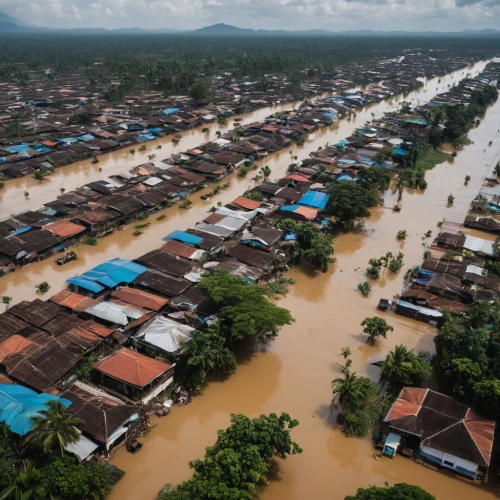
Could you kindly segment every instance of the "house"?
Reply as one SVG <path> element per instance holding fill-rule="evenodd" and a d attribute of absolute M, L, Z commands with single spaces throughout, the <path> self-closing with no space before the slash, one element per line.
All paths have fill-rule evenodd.
<path fill-rule="evenodd" d="M 166 355 L 169 359 L 173 358 L 184 350 L 183 344 L 192 338 L 195 331 L 195 329 L 187 325 L 182 324 L 162 315 L 158 315 L 140 328 L 138 332 L 134 336 L 132 340 L 134 345 L 140 346 L 144 349 L 148 348 Z"/>
<path fill-rule="evenodd" d="M 79 426 L 85 436 L 89 438 L 94 442 L 107 454 L 125 440 L 129 434 L 132 424 L 139 419 L 136 406 L 125 403 L 119 399 L 112 396 L 97 388 L 88 385 L 80 381 L 76 381 L 70 388 L 62 392 L 60 396 L 71 403 L 67 412 L 83 421 Z"/>
<path fill-rule="evenodd" d="M 4 423 L 14 433 L 24 436 L 30 432 L 35 424 L 33 418 L 41 415 L 39 412 L 47 409 L 47 403 L 51 401 L 58 401 L 68 408 L 72 403 L 67 399 L 46 393 L 39 394 L 31 389 L 18 384 L 0 384 L 0 422 Z"/>
<path fill-rule="evenodd" d="M 495 428 L 495 422 L 479 415 L 465 405 L 448 396 L 429 389 L 411 388 L 404 388 L 390 409 L 384 420 L 391 432 L 391 442 L 389 447 L 396 452 L 398 444 L 393 435 L 400 435 L 406 449 L 414 449 L 415 453 L 423 460 L 454 471 L 474 480 L 479 471 L 487 473 L 491 458 Z M 392 451 L 384 449 L 384 454 Z"/>
<path fill-rule="evenodd" d="M 99 383 L 116 394 L 120 394 L 137 403 L 147 403 L 166 389 L 173 381 L 173 366 L 166 363 L 146 356 L 126 348 L 122 349 L 101 361 L 95 366 L 94 370 Z"/>

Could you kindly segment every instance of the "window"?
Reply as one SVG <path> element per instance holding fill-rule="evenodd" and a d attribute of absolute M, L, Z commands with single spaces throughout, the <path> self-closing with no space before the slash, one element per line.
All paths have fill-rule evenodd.
<path fill-rule="evenodd" d="M 454 464 L 452 462 L 445 460 L 444 459 L 443 464 L 449 467 L 454 467 Z"/>

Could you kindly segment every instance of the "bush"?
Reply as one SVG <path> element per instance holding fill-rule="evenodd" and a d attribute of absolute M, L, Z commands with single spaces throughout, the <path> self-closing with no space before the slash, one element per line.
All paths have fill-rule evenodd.
<path fill-rule="evenodd" d="M 96 246 L 98 243 L 98 239 L 95 237 L 90 236 L 86 236 L 82 239 L 82 243 L 88 245 L 92 246 Z"/>
<path fill-rule="evenodd" d="M 369 433 L 370 425 L 370 418 L 368 414 L 363 410 L 359 410 L 351 413 L 346 414 L 343 420 L 343 430 L 347 436 L 352 437 L 362 437 Z"/>
<path fill-rule="evenodd" d="M 357 289 L 361 292 L 363 296 L 368 296 L 371 291 L 371 285 L 366 281 L 363 282 L 358 284 Z"/>
<path fill-rule="evenodd" d="M 245 166 L 241 166 L 238 171 L 238 177 L 245 177 L 248 173 L 250 169 L 249 168 Z"/>
<path fill-rule="evenodd" d="M 48 282 L 45 281 L 35 286 L 41 294 L 42 293 L 47 293 L 50 288 L 50 284 L 49 286 Z"/>

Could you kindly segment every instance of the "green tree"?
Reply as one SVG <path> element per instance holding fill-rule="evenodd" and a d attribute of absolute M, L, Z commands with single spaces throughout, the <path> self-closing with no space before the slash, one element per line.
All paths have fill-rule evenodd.
<path fill-rule="evenodd" d="M 287 309 L 279 307 L 269 301 L 262 291 L 259 286 L 247 283 L 239 278 L 223 271 L 218 271 L 203 278 L 199 285 L 200 289 L 206 292 L 219 308 L 219 315 L 221 323 L 221 331 L 230 345 L 240 342 L 247 336 L 256 336 L 263 341 L 269 341 L 277 335 L 280 327 L 289 324 L 294 321 L 290 313 Z"/>
<path fill-rule="evenodd" d="M 265 415 L 252 419 L 242 415 L 231 415 L 231 426 L 224 430 L 219 430 L 216 444 L 206 449 L 204 460 L 198 459 L 188 464 L 194 471 L 192 478 L 180 484 L 174 490 L 168 484 L 159 494 L 160 500 L 174 500 L 205 499 L 224 500 L 229 499 L 253 500 L 265 486 L 271 459 L 276 458 L 284 459 L 288 456 L 303 452 L 301 448 L 291 438 L 290 431 L 298 425 L 298 421 L 292 419 L 288 414 L 282 413 L 279 417 L 275 414 Z"/>
<path fill-rule="evenodd" d="M 269 178 L 271 174 L 271 169 L 270 167 L 266 165 L 260 169 L 260 171 L 262 175 L 265 179 Z"/>
<path fill-rule="evenodd" d="M 340 225 L 346 228 L 352 227 L 356 219 L 361 218 L 365 218 L 370 216 L 369 208 L 377 205 L 377 194 L 375 190 L 364 186 L 355 182 L 344 182 L 340 183 L 332 183 L 328 189 L 330 196 L 328 207 L 328 212 L 332 214 Z"/>
<path fill-rule="evenodd" d="M 357 490 L 356 495 L 352 496 L 346 496 L 343 500 L 436 500 L 436 498 L 418 486 L 410 485 L 403 483 L 398 483 L 391 487 L 387 486 L 383 487 L 372 486 L 368 488 L 361 488 Z"/>
<path fill-rule="evenodd" d="M 374 343 L 376 339 L 380 336 L 387 339 L 387 333 L 394 330 L 394 328 L 388 324 L 385 319 L 378 317 L 367 317 L 361 322 L 361 326 L 363 326 L 363 333 L 367 334 L 368 336 L 367 342 Z"/>
<path fill-rule="evenodd" d="M 189 94 L 196 102 L 200 102 L 204 100 L 208 97 L 209 89 L 207 84 L 204 79 L 198 78 L 194 83 L 189 89 Z"/>
<path fill-rule="evenodd" d="M 381 372 L 380 381 L 389 384 L 390 391 L 397 394 L 405 386 L 419 385 L 423 381 L 430 377 L 432 369 L 429 361 L 422 356 L 416 355 L 402 344 L 395 347 L 395 349 L 389 353 L 384 361 L 375 364 L 381 368 Z"/>
<path fill-rule="evenodd" d="M 443 376 L 447 378 L 452 386 L 452 393 L 455 398 L 466 401 L 469 400 L 470 393 L 475 383 L 480 381 L 482 379 L 483 375 L 480 365 L 467 358 L 456 358 L 451 360 L 448 366 L 444 371 Z"/>
<path fill-rule="evenodd" d="M 38 416 L 32 418 L 35 424 L 33 430 L 36 441 L 41 443 L 46 453 L 59 451 L 64 455 L 64 447 L 69 444 L 76 442 L 79 438 L 80 434 L 77 427 L 83 421 L 67 413 L 66 409 L 60 401 L 56 400 L 51 400 L 46 403 L 48 408 L 40 411 Z"/>
<path fill-rule="evenodd" d="M 208 374 L 213 372 L 227 376 L 236 370 L 237 363 L 236 358 L 233 352 L 225 346 L 225 339 L 215 331 L 216 327 L 211 325 L 208 331 L 199 333 L 185 343 L 184 347 L 187 353 L 180 356 L 177 365 L 178 366 L 176 375 L 187 387 L 192 388 L 199 386 L 203 384 Z"/>
<path fill-rule="evenodd" d="M 349 413 L 361 409 L 366 405 L 368 398 L 373 397 L 377 392 L 376 386 L 371 380 L 366 377 L 358 377 L 355 372 L 346 371 L 343 378 L 338 377 L 332 381 L 333 395 L 332 404 L 332 408 L 337 408 L 340 406 L 344 413 Z"/>
<path fill-rule="evenodd" d="M 500 413 L 500 380 L 496 379 L 491 379 L 478 382 L 473 385 L 473 392 L 476 405 L 479 410 L 486 415 L 496 418 Z"/>

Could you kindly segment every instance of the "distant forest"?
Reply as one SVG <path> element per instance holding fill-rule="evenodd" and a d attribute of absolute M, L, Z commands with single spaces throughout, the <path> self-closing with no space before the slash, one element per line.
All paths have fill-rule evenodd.
<path fill-rule="evenodd" d="M 118 77 L 127 86 L 139 77 L 143 86 L 169 92 L 184 91 L 199 77 L 229 73 L 237 79 L 246 76 L 257 78 L 269 73 L 291 76 L 305 69 L 309 69 L 309 76 L 325 76 L 343 64 L 400 55 L 406 50 L 427 53 L 435 58 L 455 56 L 462 57 L 492 56 L 498 53 L 498 38 L 472 37 L 358 36 L 271 35 L 249 36 L 199 36 L 175 34 L 114 35 L 8 34 L 0 36 L 0 81 L 18 80 L 22 84 L 26 79 L 26 72 L 49 67 L 55 75 L 83 69 L 89 84 L 106 85 L 111 77 Z"/>

